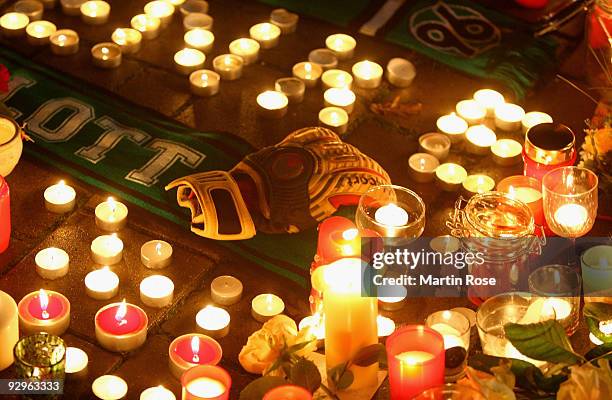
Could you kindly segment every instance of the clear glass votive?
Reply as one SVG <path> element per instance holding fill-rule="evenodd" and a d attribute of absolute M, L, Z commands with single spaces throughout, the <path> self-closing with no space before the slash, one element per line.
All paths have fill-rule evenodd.
<path fill-rule="evenodd" d="M 47 380 L 63 380 L 65 377 L 65 361 L 66 347 L 64 342 L 60 337 L 43 332 L 21 338 L 14 347 L 14 354 L 16 377 L 19 379 L 26 379 L 38 381 Z M 24 398 L 43 399 L 60 399 L 61 395 L 50 394 L 48 395 L 37 395 L 32 397 L 24 396 Z"/>
<path fill-rule="evenodd" d="M 448 349 L 454 347 L 462 347 L 467 350 L 469 349 L 470 341 L 470 322 L 467 317 L 459 312 L 451 310 L 444 310 L 435 312 L 429 315 L 426 320 L 426 326 L 438 332 L 443 336 L 445 349 Z"/>
<path fill-rule="evenodd" d="M 479 391 L 468 385 L 456 384 L 444 384 L 446 385 L 439 386 L 426 390 L 412 400 L 433 400 L 456 399 L 486 400 L 486 397 Z"/>
<path fill-rule="evenodd" d="M 585 299 L 590 296 L 610 296 L 612 293 L 612 246 L 608 245 L 596 245 L 584 251 L 581 256 L 581 262 L 583 285 Z"/>

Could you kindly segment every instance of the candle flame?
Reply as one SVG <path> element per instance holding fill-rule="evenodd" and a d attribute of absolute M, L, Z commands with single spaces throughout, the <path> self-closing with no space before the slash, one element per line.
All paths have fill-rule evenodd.
<path fill-rule="evenodd" d="M 511 185 L 508 187 L 508 191 L 507 196 L 512 199 L 515 199 L 516 197 L 516 193 L 515 188 Z"/>
<path fill-rule="evenodd" d="M 193 363 L 199 363 L 200 339 L 196 336 L 193 336 L 191 340 L 191 347 L 193 355 L 192 359 Z"/>
<path fill-rule="evenodd" d="M 225 58 L 224 56 L 224 64 L 229 67 L 230 66 L 232 61 L 230 56 L 226 56 Z"/>
<path fill-rule="evenodd" d="M 423 158 L 422 157 L 419 161 L 419 168 L 422 170 L 426 169 L 425 168 L 426 160 Z"/>
<path fill-rule="evenodd" d="M 123 325 L 127 323 L 128 322 L 124 319 L 127 313 L 127 305 L 125 299 L 123 299 L 123 300 L 119 305 L 116 312 L 115 316 L 115 320 L 120 324 L 118 325 Z"/>
<path fill-rule="evenodd" d="M 273 298 L 271 294 L 267 294 L 265 299 L 266 305 L 267 308 L 270 309 L 272 308 L 273 300 Z"/>
<path fill-rule="evenodd" d="M 449 175 L 455 175 L 456 173 L 456 169 L 454 165 L 452 164 L 450 165 L 449 166 L 448 171 Z"/>
<path fill-rule="evenodd" d="M 44 319 L 48 319 L 49 315 L 47 311 L 49 300 L 48 296 L 45 290 L 41 288 L 39 291 L 39 299 L 40 305 L 42 312 L 42 318 Z"/>
<path fill-rule="evenodd" d="M 161 243 L 157 243 L 155 247 L 155 250 L 158 255 L 161 255 L 161 250 L 162 246 Z"/>
<path fill-rule="evenodd" d="M 477 184 L 480 185 L 484 184 L 484 178 L 481 176 L 480 175 L 477 179 Z"/>
<path fill-rule="evenodd" d="M 573 185 L 573 180 L 574 182 L 573 174 L 572 176 L 571 174 L 567 176 L 566 181 L 566 186 L 567 188 L 571 188 Z"/>
<path fill-rule="evenodd" d="M 59 186 L 65 186 L 65 182 L 64 180 L 60 180 L 58 183 Z"/>
<path fill-rule="evenodd" d="M 120 28 L 119 28 L 115 30 L 115 35 L 116 35 L 118 40 L 121 41 L 125 40 L 126 36 L 126 34 L 124 30 Z"/>
<path fill-rule="evenodd" d="M 67 36 L 63 34 L 60 34 L 58 37 L 59 46 L 64 46 L 67 39 Z"/>

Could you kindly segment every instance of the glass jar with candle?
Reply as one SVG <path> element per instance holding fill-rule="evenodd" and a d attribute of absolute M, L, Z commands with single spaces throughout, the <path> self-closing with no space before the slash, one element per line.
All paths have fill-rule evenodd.
<path fill-rule="evenodd" d="M 444 384 L 446 385 L 439 386 L 426 390 L 412 400 L 430 400 L 453 399 L 487 400 L 486 399 L 485 395 L 471 386 L 462 384 Z"/>
<path fill-rule="evenodd" d="M 557 168 L 561 167 L 574 165 L 576 160 L 575 139 L 574 133 L 565 125 L 553 123 L 541 123 L 530 128 L 526 133 L 525 142 L 523 149 L 524 175 L 534 177 L 540 181 L 546 173 Z"/>

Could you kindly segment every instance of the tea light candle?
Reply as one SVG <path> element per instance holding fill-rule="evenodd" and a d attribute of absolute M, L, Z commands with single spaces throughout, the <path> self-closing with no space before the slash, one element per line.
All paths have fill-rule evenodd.
<path fill-rule="evenodd" d="M 213 60 L 213 67 L 215 71 L 220 75 L 221 79 L 230 81 L 238 79 L 241 77 L 244 63 L 242 57 L 232 54 L 226 54 L 215 57 Z"/>
<path fill-rule="evenodd" d="M 119 281 L 119 277 L 106 266 L 103 268 L 89 272 L 85 277 L 84 281 L 86 288 L 86 292 L 89 297 L 96 300 L 107 300 L 115 296 L 118 291 Z"/>
<path fill-rule="evenodd" d="M 477 174 L 467 176 L 462 183 L 464 189 L 469 195 L 478 194 L 484 193 L 492 190 L 495 186 L 495 181 L 487 175 Z"/>
<path fill-rule="evenodd" d="M 319 340 L 325 340 L 325 317 L 318 313 L 313 314 L 315 315 L 308 316 L 304 318 L 300 321 L 298 325 L 299 331 L 309 329 L 311 334 L 312 334 Z"/>
<path fill-rule="evenodd" d="M 438 184 L 444 191 L 457 191 L 461 186 L 462 182 L 466 179 L 467 175 L 467 171 L 461 166 L 457 164 L 453 163 L 445 163 L 436 168 L 435 174 L 437 179 Z"/>
<path fill-rule="evenodd" d="M 81 12 L 80 13 L 80 9 L 81 5 L 87 0 L 60 0 L 62 10 L 63 14 L 70 16 L 79 16 Z"/>
<path fill-rule="evenodd" d="M 484 107 L 487 113 L 487 116 L 495 116 L 495 108 L 505 103 L 505 99 L 503 95 L 495 90 L 489 89 L 482 89 L 475 92 L 473 98 L 478 103 L 483 107 Z"/>
<path fill-rule="evenodd" d="M 416 70 L 413 64 L 409 61 L 403 58 L 392 58 L 388 63 L 386 68 L 387 76 L 388 81 L 393 85 L 397 87 L 403 88 L 407 87 L 411 85 L 416 75 Z"/>
<path fill-rule="evenodd" d="M 112 232 L 122 229 L 127 223 L 128 210 L 126 205 L 109 197 L 106 201 L 99 204 L 95 207 L 96 226 L 103 230 Z"/>
<path fill-rule="evenodd" d="M 196 321 L 199 331 L 214 338 L 221 338 L 226 336 L 229 332 L 230 316 L 227 311 L 221 308 L 209 305 L 199 311 L 196 315 Z"/>
<path fill-rule="evenodd" d="M 3 36 L 8 37 L 15 37 L 22 36 L 25 32 L 26 28 L 29 23 L 29 19 L 27 15 L 19 12 L 10 12 L 5 14 L 0 17 L 0 26 Z"/>
<path fill-rule="evenodd" d="M 175 53 L 174 57 L 175 67 L 178 72 L 184 75 L 188 75 L 197 70 L 202 68 L 204 64 L 205 60 L 205 54 L 199 50 L 190 48 L 185 48 Z"/>
<path fill-rule="evenodd" d="M 376 222 L 382 225 L 394 227 L 403 226 L 407 225 L 409 221 L 409 215 L 405 209 L 393 203 L 388 204 L 384 205 L 377 209 L 374 216 Z"/>
<path fill-rule="evenodd" d="M 55 247 L 51 247 L 42 250 L 37 253 L 35 257 L 36 271 L 41 278 L 51 280 L 60 278 L 64 276 L 68 273 L 69 265 L 69 255 L 63 250 Z"/>
<path fill-rule="evenodd" d="M 461 117 L 470 125 L 474 125 L 479 124 L 483 121 L 485 117 L 487 112 L 485 108 L 478 102 L 474 100 L 462 100 L 456 104 L 456 110 L 457 114 Z"/>
<path fill-rule="evenodd" d="M 526 134 L 530 128 L 539 124 L 546 123 L 552 123 L 553 121 L 552 117 L 548 114 L 543 112 L 536 111 L 532 111 L 525 114 L 521 122 L 522 132 Z"/>
<path fill-rule="evenodd" d="M 243 285 L 241 281 L 233 276 L 224 275 L 216 278 L 212 281 L 210 287 L 212 300 L 219 305 L 231 305 L 240 301 L 243 290 Z"/>
<path fill-rule="evenodd" d="M 275 47 L 278 44 L 281 33 L 281 31 L 279 27 L 273 24 L 265 22 L 254 25 L 249 29 L 249 33 L 250 37 L 258 42 L 263 49 L 267 49 Z"/>
<path fill-rule="evenodd" d="M 336 56 L 338 60 L 346 60 L 352 58 L 354 53 L 354 50 L 356 46 L 356 40 L 352 36 L 344 34 L 334 34 L 327 37 L 325 41 L 326 47 L 333 52 Z"/>
<path fill-rule="evenodd" d="M 444 160 L 448 155 L 450 148 L 451 144 L 451 140 L 445 135 L 440 133 L 427 133 L 419 137 L 419 144 L 420 150 L 424 152 L 432 155 L 439 160 Z"/>
<path fill-rule="evenodd" d="M 26 27 L 27 39 L 29 44 L 36 46 L 45 45 L 49 43 L 49 37 L 57 30 L 55 24 L 48 21 L 36 21 L 31 23 Z"/>
<path fill-rule="evenodd" d="M 541 187 L 541 182 L 534 178 L 522 175 L 517 175 L 508 177 L 499 182 L 497 186 L 497 191 L 505 193 L 511 198 L 519 200 L 528 205 L 534 216 L 535 224 L 543 226 L 545 223 L 545 218 L 543 212 L 543 207 Z"/>
<path fill-rule="evenodd" d="M 345 88 L 350 89 L 353 81 L 353 77 L 347 72 L 342 70 L 334 69 L 330 69 L 322 73 L 321 78 L 322 83 L 324 89 L 335 88 Z"/>
<path fill-rule="evenodd" d="M 256 100 L 259 107 L 259 113 L 262 117 L 267 118 L 276 119 L 281 118 L 285 115 L 287 111 L 288 99 L 286 95 L 277 91 L 266 91 L 259 94 Z"/>
<path fill-rule="evenodd" d="M 122 58 L 121 48 L 117 44 L 110 42 L 106 42 L 100 43 L 92 47 L 91 52 L 93 63 L 96 66 L 101 68 L 110 69 L 118 67 L 121 64 Z"/>
<path fill-rule="evenodd" d="M 468 128 L 468 123 L 462 118 L 458 116 L 453 112 L 453 113 L 438 118 L 436 124 L 438 131 L 448 136 L 452 143 L 457 143 L 464 139 L 464 135 Z"/>
<path fill-rule="evenodd" d="M 123 247 L 124 247 L 122 240 L 113 233 L 112 235 L 103 235 L 99 236 L 93 240 L 90 247 L 93 260 L 98 264 L 107 265 L 112 265 L 120 262 L 122 258 Z"/>
<path fill-rule="evenodd" d="M 192 94 L 205 97 L 212 96 L 218 93 L 220 80 L 220 75 L 213 71 L 204 69 L 202 70 L 198 70 L 191 73 L 189 78 L 190 82 L 190 89 Z"/>
<path fill-rule="evenodd" d="M 353 111 L 356 98 L 355 94 L 350 89 L 344 88 L 328 88 L 324 93 L 324 103 L 326 107 L 331 107 L 329 106 L 338 107 L 344 109 L 347 113 L 351 113 Z"/>
<path fill-rule="evenodd" d="M 438 236 L 430 240 L 429 245 L 432 250 L 439 253 L 453 253 L 459 250 L 461 243 L 458 239 L 453 236 L 449 235 L 444 235 Z M 470 311 L 472 310 L 466 309 Z"/>
<path fill-rule="evenodd" d="M 162 386 L 155 387 L 151 387 L 144 390 L 140 395 L 140 400 L 176 400 L 175 395 L 171 391 L 167 389 Z"/>
<path fill-rule="evenodd" d="M 207 14 L 209 9 L 209 5 L 207 1 L 203 0 L 187 0 L 180 5 L 180 11 L 183 17 L 184 17 L 192 13 L 200 13 Z"/>
<path fill-rule="evenodd" d="M 217 366 L 206 365 L 202 365 L 193 368 L 187 372 L 181 377 L 182 391 L 182 400 L 225 400 L 229 399 L 229 395 L 231 384 L 231 377 L 225 370 Z"/>
<path fill-rule="evenodd" d="M 515 104 L 506 103 L 500 105 L 495 108 L 495 126 L 500 129 L 506 131 L 518 131 L 521 127 L 522 121 L 525 115 L 523 108 Z"/>
<path fill-rule="evenodd" d="M 135 29 L 131 28 L 117 28 L 113 33 L 111 37 L 112 41 L 117 44 L 120 48 L 123 54 L 132 54 L 137 52 L 140 50 L 143 36 L 141 32 Z"/>
<path fill-rule="evenodd" d="M 396 326 L 394 321 L 390 318 L 379 315 L 377 317 L 377 327 L 378 337 L 386 337 L 392 334 L 395 330 Z"/>
<path fill-rule="evenodd" d="M 338 64 L 338 60 L 334 52 L 328 49 L 314 49 L 309 53 L 308 60 L 311 63 L 319 65 L 324 71 L 327 70 L 336 68 Z"/>
<path fill-rule="evenodd" d="M 40 1 L 36 0 L 20 0 L 15 3 L 13 8 L 15 12 L 24 14 L 28 17 L 30 22 L 35 21 L 41 20 L 43 15 L 44 7 Z"/>
<path fill-rule="evenodd" d="M 318 117 L 320 125 L 329 129 L 330 129 L 340 135 L 345 134 L 348 128 L 349 116 L 347 112 L 343 109 L 338 107 L 326 107 L 319 112 Z"/>
<path fill-rule="evenodd" d="M 162 29 L 168 26 L 172 19 L 175 9 L 174 5 L 167 1 L 156 0 L 147 3 L 144 7 L 144 13 L 153 17 L 159 18 L 160 22 L 160 25 Z"/>
<path fill-rule="evenodd" d="M 186 32 L 187 31 L 197 28 L 208 30 L 212 30 L 213 26 L 214 20 L 210 15 L 201 13 L 191 13 L 184 17 L 183 22 L 183 26 Z"/>
<path fill-rule="evenodd" d="M 119 377 L 112 375 L 104 375 L 95 379 L 92 385 L 92 393 L 98 398 L 102 400 L 118 400 L 122 399 L 127 395 L 128 387 L 126 381 Z"/>
<path fill-rule="evenodd" d="M 371 89 L 376 88 L 380 85 L 382 78 L 383 72 L 383 68 L 377 63 L 365 60 L 355 63 L 352 68 L 352 71 L 354 78 L 356 86 L 366 89 Z"/>
<path fill-rule="evenodd" d="M 19 303 L 18 308 L 20 332 L 25 335 L 29 335 L 40 332 L 45 332 L 55 335 L 60 336 L 67 330 L 70 323 L 70 303 L 65 296 L 57 292 L 48 290 L 40 289 L 41 290 L 27 294 Z"/>
<path fill-rule="evenodd" d="M 205 53 L 209 53 L 212 49 L 214 42 L 214 34 L 207 30 L 200 28 L 195 28 L 185 33 L 184 40 L 187 46 L 201 51 Z"/>
<path fill-rule="evenodd" d="M 415 182 L 424 183 L 433 181 L 436 168 L 440 165 L 438 159 L 432 155 L 427 153 L 416 153 L 409 157 L 408 163 L 410 170 L 410 176 Z"/>
<path fill-rule="evenodd" d="M 222 349 L 219 343 L 210 337 L 202 334 L 190 333 L 177 338 L 170 344 L 168 352 L 169 356 L 169 368 L 173 376 L 180 379 L 184 372 L 198 365 L 215 365 L 222 359 Z"/>
<path fill-rule="evenodd" d="M 160 308 L 168 306 L 173 301 L 174 283 L 170 278 L 160 275 L 152 275 L 143 279 L 140 284 L 140 299 L 147 306 L 155 308 Z"/>
<path fill-rule="evenodd" d="M 573 203 L 568 203 L 560 206 L 554 213 L 554 218 L 557 223 L 565 227 L 569 231 L 579 230 L 582 225 L 584 225 L 588 218 L 588 213 L 587 209 L 583 206 L 579 204 Z"/>
<path fill-rule="evenodd" d="M 260 322 L 265 322 L 275 316 L 280 314 L 284 311 L 285 305 L 281 298 L 273 294 L 260 294 L 253 299 L 251 303 L 252 307 L 252 314 L 253 318 Z"/>
<path fill-rule="evenodd" d="M 470 153 L 478 155 L 484 155 L 488 153 L 491 146 L 496 142 L 497 138 L 495 132 L 483 125 L 473 125 L 466 132 L 466 150 Z"/>
<path fill-rule="evenodd" d="M 144 344 L 147 335 L 148 319 L 147 315 L 140 307 L 127 303 L 124 300 L 120 303 L 113 303 L 103 307 L 95 314 L 95 333 L 98 343 L 107 350 L 115 352 L 125 352 L 133 350 Z"/>
<path fill-rule="evenodd" d="M 48 211 L 55 213 L 66 213 L 72 211 L 75 205 L 76 191 L 70 186 L 65 184 L 64 180 L 60 180 L 57 184 L 50 186 L 44 191 L 45 207 Z"/>
<path fill-rule="evenodd" d="M 111 6 L 107 2 L 100 0 L 91 0 L 83 3 L 80 8 L 81 16 L 82 21 L 87 24 L 92 25 L 98 25 L 105 24 L 108 20 L 110 14 Z"/>
<path fill-rule="evenodd" d="M 284 9 L 276 9 L 271 12 L 270 17 L 270 22 L 275 25 L 279 27 L 282 35 L 290 34 L 295 32 L 299 20 L 299 16 Z"/>
<path fill-rule="evenodd" d="M 162 240 L 152 240 L 145 243 L 141 246 L 141 261 L 147 268 L 154 269 L 159 269 L 167 267 L 172 261 L 173 248 L 170 244 Z"/>
<path fill-rule="evenodd" d="M 0 290 L 0 309 L 3 311 L 0 314 L 0 371 L 4 370 L 13 364 L 14 360 L 13 351 L 14 347 L 19 339 L 19 322 L 17 305 L 12 297 L 7 293 Z"/>
<path fill-rule="evenodd" d="M 378 301 L 379 305 L 383 310 L 392 311 L 396 311 L 400 309 L 405 305 L 407 296 L 407 290 L 405 286 L 396 286 L 390 289 L 395 296 L 381 296 L 379 292 Z"/>
<path fill-rule="evenodd" d="M 260 45 L 257 41 L 249 38 L 242 38 L 232 41 L 229 45 L 229 51 L 230 53 L 241 57 L 245 65 L 253 64 L 257 60 L 259 55 Z"/>
<path fill-rule="evenodd" d="M 493 161 L 497 164 L 503 166 L 508 166 L 517 164 L 521 161 L 522 145 L 518 142 L 512 139 L 499 139 L 491 146 L 491 150 L 493 157 Z"/>
<path fill-rule="evenodd" d="M 296 103 L 300 103 L 303 101 L 305 89 L 305 85 L 300 79 L 291 77 L 292 78 L 281 78 L 275 81 L 275 90 L 284 94 L 288 99 L 289 103 L 295 104 Z"/>
<path fill-rule="evenodd" d="M 316 86 L 323 72 L 323 71 L 320 65 L 309 62 L 301 62 L 293 65 L 292 72 L 293 76 L 303 81 L 306 87 L 311 88 Z"/>
<path fill-rule="evenodd" d="M 130 24 L 132 28 L 140 32 L 143 39 L 148 40 L 156 38 L 159 34 L 161 23 L 159 18 L 144 14 L 138 14 L 131 19 Z"/>
<path fill-rule="evenodd" d="M 84 376 L 88 366 L 88 356 L 86 352 L 81 349 L 74 347 L 67 347 L 65 357 L 65 373 L 73 377 L 79 376 Z"/>

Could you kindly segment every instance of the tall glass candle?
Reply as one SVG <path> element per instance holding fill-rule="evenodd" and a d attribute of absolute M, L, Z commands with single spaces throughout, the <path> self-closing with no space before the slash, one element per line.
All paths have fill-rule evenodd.
<path fill-rule="evenodd" d="M 542 123 L 532 127 L 527 131 L 523 150 L 524 170 L 524 175 L 530 176 L 540 180 L 547 173 L 560 167 L 574 165 L 577 157 L 577 152 L 575 148 L 575 136 L 571 129 L 565 125 L 554 123 Z"/>
<path fill-rule="evenodd" d="M 541 184 L 537 179 L 522 175 L 516 175 L 505 178 L 497 184 L 497 190 L 501 192 L 507 193 L 509 197 L 522 201 L 529 206 L 534 216 L 534 222 L 538 225 L 542 226 L 545 225 L 545 221 L 543 211 Z"/>

